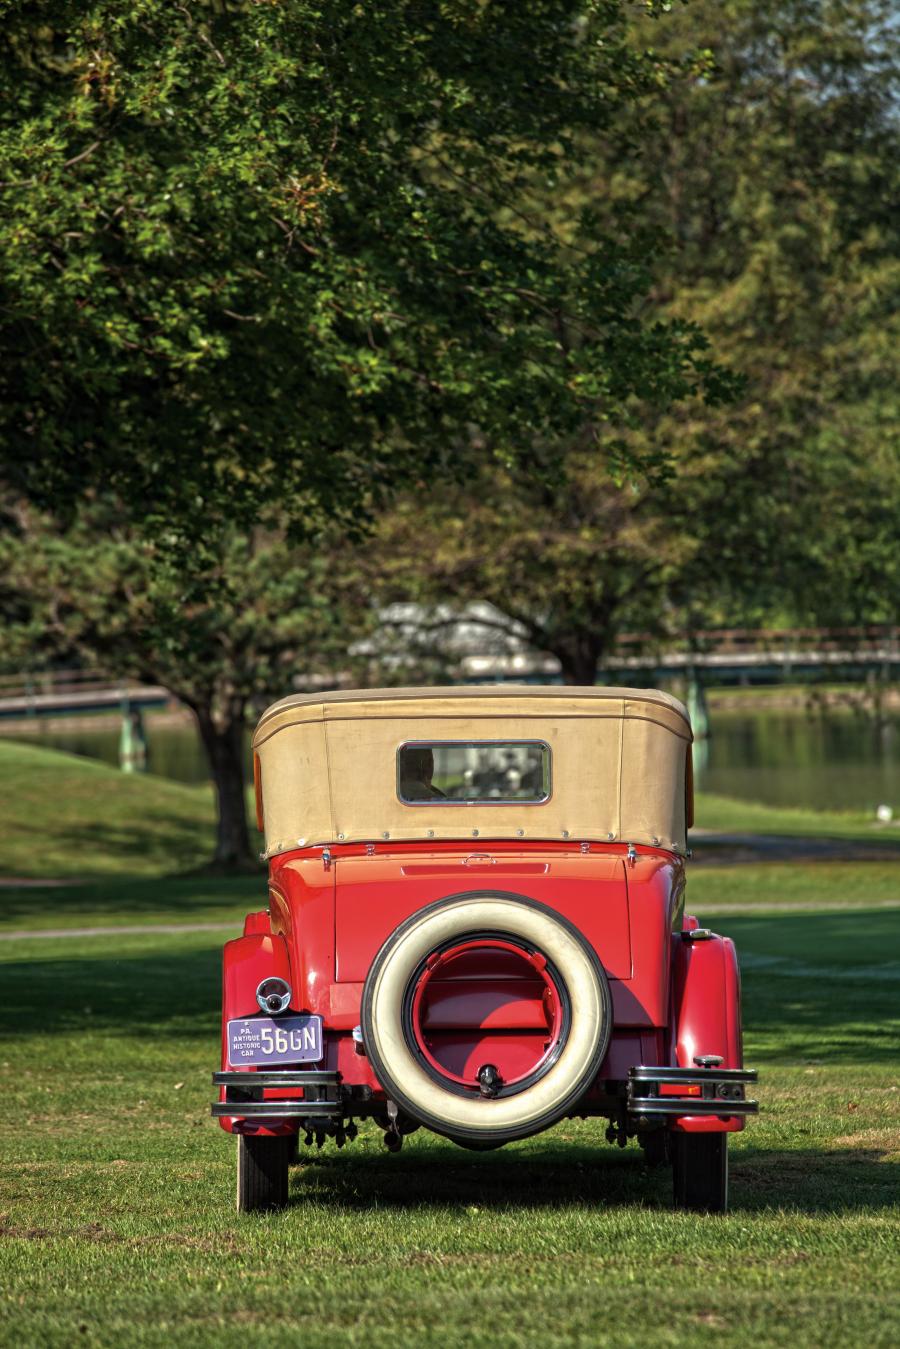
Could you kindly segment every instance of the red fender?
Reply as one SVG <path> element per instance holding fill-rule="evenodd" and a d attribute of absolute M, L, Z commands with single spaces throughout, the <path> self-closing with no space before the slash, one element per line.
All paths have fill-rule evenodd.
<path fill-rule="evenodd" d="M 278 935 L 255 933 L 227 942 L 224 946 L 221 1054 L 221 1065 L 224 1071 L 232 1067 L 227 1060 L 226 1026 L 229 1020 L 257 1013 L 256 989 L 263 979 L 275 976 L 280 977 L 291 983 L 288 949 L 284 938 Z M 229 1117 L 222 1117 L 219 1122 L 226 1131 L 233 1132 L 233 1120 Z M 269 1133 L 269 1129 L 260 1129 L 255 1132 Z M 224 1088 L 219 1097 L 224 1101 Z"/>
<path fill-rule="evenodd" d="M 731 939 L 717 935 L 698 941 L 687 941 L 677 934 L 673 937 L 673 999 L 671 1023 L 671 1060 L 676 1067 L 696 1068 L 695 1056 L 721 1055 L 723 1068 L 743 1068 L 740 977 L 735 947 Z M 674 1121 L 675 1129 L 689 1132 L 738 1131 L 744 1128 L 744 1119 L 732 1118 L 726 1124 L 716 1118 L 686 1116 Z"/>

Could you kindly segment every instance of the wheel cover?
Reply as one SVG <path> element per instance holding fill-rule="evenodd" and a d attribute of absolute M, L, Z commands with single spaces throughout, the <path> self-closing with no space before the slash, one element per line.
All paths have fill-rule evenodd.
<path fill-rule="evenodd" d="M 534 1062 L 525 1071 L 506 1077 L 493 1098 L 499 1099 L 526 1089 L 541 1078 L 554 1064 L 565 1046 L 571 1023 L 571 1005 L 568 990 L 562 977 L 544 953 L 512 934 L 500 932 L 478 932 L 463 940 L 451 939 L 425 958 L 409 980 L 404 998 L 403 1023 L 406 1042 L 430 1076 L 442 1087 L 464 1097 L 482 1096 L 477 1076 L 455 1073 L 435 1055 L 425 1027 L 429 991 L 442 973 L 468 955 L 502 952 L 517 958 L 528 971 L 539 978 L 544 987 L 544 1005 L 547 1018 L 547 1036 L 543 1037 Z"/>
<path fill-rule="evenodd" d="M 385 942 L 370 971 L 363 991 L 362 1020 L 364 1042 L 376 1075 L 389 1097 L 428 1127 L 451 1138 L 498 1142 L 524 1137 L 548 1127 L 578 1103 L 596 1075 L 608 1044 L 612 1019 L 608 982 L 595 952 L 579 931 L 557 912 L 525 896 L 493 891 L 450 896 L 409 917 Z M 470 1075 L 463 1076 L 430 1050 L 425 1032 L 423 1012 L 436 971 L 474 950 L 491 951 L 524 962 L 543 988 L 547 1016 L 545 1041 L 522 1072 L 511 1075 L 494 1097 L 484 1097 Z"/>

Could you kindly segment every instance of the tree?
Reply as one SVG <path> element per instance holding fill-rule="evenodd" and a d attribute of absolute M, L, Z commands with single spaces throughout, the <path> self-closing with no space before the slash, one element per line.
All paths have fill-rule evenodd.
<path fill-rule="evenodd" d="M 716 563 L 686 576 L 672 598 L 708 611 L 727 604 L 734 618 L 758 619 L 775 611 L 803 620 L 842 622 L 891 619 L 899 600 L 896 542 L 899 525 L 896 352 L 900 333 L 895 298 L 900 278 L 900 226 L 894 205 L 900 192 L 900 42 L 894 5 L 884 0 L 793 0 L 789 3 L 697 0 L 656 31 L 662 59 L 675 74 L 649 105 L 624 116 L 605 146 L 592 187 L 601 200 L 640 201 L 646 227 L 672 240 L 655 258 L 653 295 L 661 315 L 700 323 L 725 363 L 743 371 L 746 392 L 727 409 L 687 407 L 648 421 L 644 435 L 664 438 L 681 466 L 681 490 L 669 493 L 674 526 L 700 535 L 703 555 Z"/>
<path fill-rule="evenodd" d="M 564 682 L 590 686 L 623 626 L 660 634 L 666 619 L 666 586 L 697 550 L 688 537 L 670 529 L 656 493 L 613 484 L 605 460 L 590 446 L 553 455 L 553 471 L 528 477 L 486 467 L 474 490 L 457 489 L 426 505 L 408 497 L 380 523 L 371 587 L 387 602 L 407 600 L 418 604 L 422 645 L 440 649 L 461 620 L 483 630 L 488 648 L 493 634 L 504 648 L 513 643 L 557 658 Z M 488 614 L 472 606 L 478 600 L 494 607 Z"/>
<path fill-rule="evenodd" d="M 251 862 L 246 817 L 245 732 L 249 713 L 293 689 L 297 680 L 348 668 L 347 644 L 365 632 L 369 608 L 352 565 L 340 566 L 341 551 L 311 550 L 287 542 L 281 529 L 259 527 L 249 537 L 225 526 L 189 566 L 169 553 L 156 538 L 120 525 L 115 501 L 95 503 L 78 524 L 63 532 L 32 510 L 18 510 L 18 533 L 0 537 L 0 565 L 19 606 L 20 629 L 32 636 L 39 630 L 45 651 L 74 650 L 92 667 L 164 686 L 193 713 L 217 797 L 217 839 L 213 866 L 225 870 L 243 867 Z"/>
<path fill-rule="evenodd" d="M 395 551 L 393 599 L 416 593 L 434 606 L 485 598 L 501 609 L 500 626 L 559 658 L 565 678 L 588 683 L 622 627 L 651 633 L 772 618 L 840 624 L 895 620 L 900 599 L 900 469 L 896 359 L 900 336 L 895 298 L 900 277 L 900 129 L 897 113 L 899 35 L 889 6 L 876 0 L 839 3 L 713 3 L 697 0 L 653 30 L 671 78 L 642 103 L 625 107 L 594 145 L 594 162 L 566 199 L 545 204 L 558 221 L 577 221 L 583 200 L 592 200 L 599 232 L 615 232 L 623 202 L 626 220 L 640 219 L 648 238 L 669 241 L 652 255 L 652 314 L 699 323 L 724 361 L 744 374 L 744 393 L 725 408 L 688 400 L 676 409 L 643 410 L 623 434 L 639 459 L 651 443 L 668 446 L 672 474 L 664 486 L 621 487 L 610 481 L 602 454 L 578 436 L 533 444 L 543 475 L 485 472 L 477 487 L 422 510 L 412 501 L 387 529 Z M 423 570 L 418 590 L 403 578 Z"/>
<path fill-rule="evenodd" d="M 527 208 L 534 180 L 562 182 L 581 158 L 585 138 L 662 77 L 660 64 L 627 41 L 628 6 L 615 0 L 540 0 L 512 7 L 462 0 L 368 6 L 307 0 L 159 5 L 147 0 L 51 0 L 37 7 L 21 0 L 6 7 L 2 46 L 0 273 L 0 478 L 42 508 L 71 510 L 92 490 L 115 491 L 139 521 L 190 540 L 227 510 L 250 526 L 263 504 L 274 502 L 307 532 L 338 514 L 354 525 L 399 481 L 463 473 L 472 454 L 520 458 L 533 435 L 617 419 L 635 398 L 666 403 L 716 379 L 691 325 L 643 324 L 635 308 L 646 280 L 638 252 L 625 241 L 600 237 L 584 252 Z M 644 445 L 641 456 L 651 469 L 662 456 Z M 561 339 L 562 321 L 580 340 Z"/>

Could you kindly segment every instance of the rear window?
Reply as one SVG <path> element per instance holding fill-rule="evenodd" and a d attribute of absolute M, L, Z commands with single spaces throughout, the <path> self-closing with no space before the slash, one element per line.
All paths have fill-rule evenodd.
<path fill-rule="evenodd" d="M 415 741 L 400 746 L 397 755 L 398 799 L 407 804 L 468 804 L 541 803 L 549 799 L 551 787 L 551 751 L 543 741 L 492 741 Z"/>

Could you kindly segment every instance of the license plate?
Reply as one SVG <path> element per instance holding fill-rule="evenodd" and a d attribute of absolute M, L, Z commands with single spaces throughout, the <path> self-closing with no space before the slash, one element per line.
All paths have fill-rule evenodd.
<path fill-rule="evenodd" d="M 253 1017 L 228 1021 L 229 1064 L 233 1067 L 249 1065 L 286 1064 L 317 1062 L 323 1058 L 322 1016 L 317 1015 L 298 1015 L 275 1018 Z"/>

